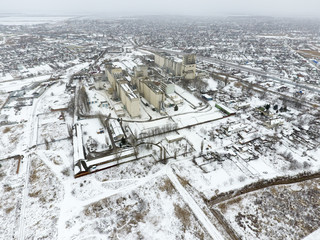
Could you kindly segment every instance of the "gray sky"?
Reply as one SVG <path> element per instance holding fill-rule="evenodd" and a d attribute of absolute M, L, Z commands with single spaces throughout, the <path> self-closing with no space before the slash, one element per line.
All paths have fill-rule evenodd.
<path fill-rule="evenodd" d="M 152 0 L 2 0 L 0 12 L 39 13 L 100 13 L 125 14 L 131 15 L 144 14 L 152 15 L 153 14 L 167 14 L 190 15 L 203 15 L 214 16 L 218 14 L 250 14 L 261 15 L 284 16 L 309 16 L 320 17 L 320 0 L 160 0 L 156 1 Z"/>

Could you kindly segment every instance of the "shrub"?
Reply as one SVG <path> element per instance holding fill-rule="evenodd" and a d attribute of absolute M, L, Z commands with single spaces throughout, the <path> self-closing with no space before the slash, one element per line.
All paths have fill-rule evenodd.
<path fill-rule="evenodd" d="M 65 176 L 70 176 L 70 173 L 69 168 L 65 167 L 67 168 L 65 168 L 60 172 Z"/>
<path fill-rule="evenodd" d="M 165 179 L 160 186 L 159 189 L 164 192 L 165 191 L 170 195 L 172 195 L 174 191 L 174 187 L 169 179 Z"/>
<path fill-rule="evenodd" d="M 181 222 L 185 228 L 190 226 L 190 215 L 191 215 L 189 211 L 188 212 L 188 208 L 184 207 L 183 208 L 178 205 L 179 204 L 174 204 L 174 211 L 177 218 L 181 220 Z"/>
<path fill-rule="evenodd" d="M 7 213 L 5 214 L 8 214 L 15 208 L 13 207 L 8 207 L 10 208 L 6 208 L 5 212 Z"/>
<path fill-rule="evenodd" d="M 4 134 L 9 132 L 11 129 L 10 127 L 6 127 L 3 131 Z"/>

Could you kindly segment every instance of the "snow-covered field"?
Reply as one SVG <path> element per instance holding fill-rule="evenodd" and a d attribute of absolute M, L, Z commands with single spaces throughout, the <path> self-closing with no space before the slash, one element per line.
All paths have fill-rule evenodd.
<path fill-rule="evenodd" d="M 220 203 L 218 207 L 221 212 L 238 234 L 245 239 L 289 239 L 300 239 L 319 228 L 320 221 L 319 214 L 319 195 L 320 197 L 319 179 L 311 180 L 300 183 L 280 186 L 271 187 L 257 191 Z"/>
<path fill-rule="evenodd" d="M 42 144 L 46 142 L 46 141 L 50 142 L 59 140 L 64 139 L 70 137 L 68 130 L 68 125 L 64 122 L 63 121 L 58 119 L 58 118 L 60 114 L 55 114 L 56 116 L 56 120 L 51 122 L 45 122 L 44 123 L 42 119 L 39 119 L 38 135 L 37 144 Z M 46 117 L 47 115 L 43 116 L 41 117 Z"/>
<path fill-rule="evenodd" d="M 25 224 L 25 239 L 56 239 L 58 235 L 57 223 L 59 218 L 60 208 L 59 204 L 62 200 L 63 196 L 64 188 L 60 181 L 52 172 L 39 156 L 35 155 L 30 158 L 31 162 L 28 189 L 28 197 L 26 201 Z M 57 160 L 53 160 L 54 164 L 59 164 Z"/>
<path fill-rule="evenodd" d="M 11 91 L 15 91 L 19 90 L 23 87 L 35 82 L 41 82 L 49 79 L 50 77 L 50 75 L 42 75 L 44 76 L 40 76 L 29 78 L 27 78 L 19 80 L 14 80 L 7 82 L 0 82 L 0 91 L 4 91 L 8 92 Z"/>
<path fill-rule="evenodd" d="M 1 158 L 8 156 L 13 156 L 11 155 L 19 154 L 22 148 L 24 148 L 26 144 L 26 137 L 24 133 L 25 124 L 15 124 L 17 125 L 1 126 L 0 128 L 0 132 L 1 136 L 0 141 L 0 145 L 2 146 L 0 149 L 0 154 Z"/>
<path fill-rule="evenodd" d="M 116 194 L 85 206 L 81 212 L 74 216 L 70 216 L 65 225 L 68 235 L 64 236 L 69 239 L 85 239 L 89 237 L 96 239 L 137 239 L 141 238 L 148 239 L 210 239 L 205 232 L 195 217 L 179 195 L 168 178 L 164 177 L 158 177 L 148 182 L 141 186 L 125 192 Z"/>
<path fill-rule="evenodd" d="M 23 184 L 20 180 L 16 178 L 16 172 L 18 164 L 18 160 L 14 159 L 8 159 L 10 160 L 0 161 L 0 194 L 1 198 L 0 211 L 0 218 L 4 220 L 0 226 L 1 238 L 4 239 L 9 239 L 16 238 L 16 229 L 19 221 L 19 217 L 21 202 L 21 192 Z"/>
<path fill-rule="evenodd" d="M 4 105 L 9 95 L 10 94 L 0 94 L 0 108 Z"/>
<path fill-rule="evenodd" d="M 75 60 L 70 68 L 64 70 L 60 79 L 46 89 L 42 95 L 28 100 L 30 106 L 15 106 L 17 99 L 12 100 L 12 104 L 1 110 L 1 114 L 9 115 L 9 124 L 0 127 L 0 159 L 17 154 L 24 155 L 17 174 L 18 161 L 14 159 L 0 160 L 0 217 L 5 220 L 0 229 L 0 239 L 11 239 L 201 239 L 232 239 L 224 224 L 228 225 L 242 239 L 284 239 L 288 236 L 298 240 L 318 228 L 319 179 L 289 185 L 269 187 L 235 197 L 231 193 L 260 181 L 269 181 L 278 177 L 291 177 L 303 173 L 314 173 L 319 171 L 318 135 L 310 130 L 318 119 L 315 110 L 302 112 L 291 106 L 284 112 L 278 110 L 285 104 L 274 97 L 251 93 L 234 78 L 229 85 L 222 87 L 212 78 L 205 79 L 208 85 L 207 90 L 212 90 L 215 101 L 206 101 L 177 85 L 176 91 L 184 100 L 177 108 L 165 108 L 165 112 L 157 113 L 141 104 L 142 116 L 131 119 L 127 113 L 123 119 L 123 127 L 127 134 L 138 136 L 139 146 L 129 143 L 125 146 L 130 153 L 129 162 L 105 169 L 101 165 L 90 168 L 85 176 L 74 178 L 74 158 L 71 130 L 75 122 L 81 123 L 83 136 L 79 136 L 84 142 L 83 146 L 90 141 L 98 142 L 96 151 L 113 152 L 106 158 L 116 158 L 117 153 L 111 147 L 111 138 L 103 121 L 110 113 L 112 118 L 117 118 L 114 109 L 115 103 L 122 107 L 121 102 L 115 102 L 105 86 L 103 90 L 95 90 L 92 84 L 93 77 L 86 73 L 84 80 L 76 80 L 68 87 L 69 78 L 82 69 L 88 69 L 90 63 Z M 35 82 L 46 82 L 50 75 L 0 83 L 1 96 L 0 101 L 4 102 L 10 91 L 18 90 Z M 85 87 L 90 107 L 87 118 L 73 113 L 74 89 L 78 89 L 82 83 Z M 108 56 L 112 59 L 117 58 L 116 64 L 129 72 L 142 60 L 134 57 L 145 54 L 132 49 L 131 53 Z M 214 106 L 220 102 L 229 109 L 237 109 L 236 114 L 226 114 Z M 281 125 L 271 126 L 270 120 L 281 120 Z M 214 200 L 224 196 L 229 197 L 215 205 Z M 96 165 L 100 160 L 98 154 L 91 159 Z M 226 223 L 221 224 L 217 210 Z M 104 114 L 100 120 L 96 115 L 100 113 Z M 255 77 L 250 77 L 250 82 L 255 83 Z M 52 71 L 44 67 L 41 72 Z M 270 109 L 264 112 L 268 103 Z M 280 86 L 275 84 L 272 91 Z M 103 170 L 92 173 L 94 169 Z"/>

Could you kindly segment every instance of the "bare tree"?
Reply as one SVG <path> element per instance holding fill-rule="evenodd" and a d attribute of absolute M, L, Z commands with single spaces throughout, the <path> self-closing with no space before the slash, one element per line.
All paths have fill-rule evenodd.
<path fill-rule="evenodd" d="M 267 95 L 265 91 L 264 91 L 260 93 L 260 99 L 262 99 L 262 100 L 266 98 Z"/>
<path fill-rule="evenodd" d="M 201 143 L 201 155 L 203 152 L 204 144 L 204 140 L 202 140 Z"/>
<path fill-rule="evenodd" d="M 187 156 L 187 149 L 188 145 L 186 143 L 184 153 L 184 157 Z"/>
<path fill-rule="evenodd" d="M 224 80 L 225 87 L 226 85 L 227 87 L 229 77 L 227 75 Z"/>
<path fill-rule="evenodd" d="M 98 116 L 100 123 L 105 127 L 107 127 L 107 123 L 106 118 L 102 113 L 99 113 Z"/>
<path fill-rule="evenodd" d="M 67 128 L 69 137 L 72 137 L 73 136 L 73 132 L 72 127 L 70 124 L 67 124 Z"/>
<path fill-rule="evenodd" d="M 68 107 L 67 112 L 71 115 L 75 114 L 74 113 L 75 107 L 75 101 L 74 97 L 73 97 L 68 104 Z"/>
<path fill-rule="evenodd" d="M 84 87 L 85 86 L 82 86 L 79 91 L 79 108 L 81 109 L 79 109 L 82 114 L 88 113 L 90 111 L 90 107 L 88 101 L 88 96 Z"/>
<path fill-rule="evenodd" d="M 164 155 L 163 162 L 165 165 L 167 162 L 167 153 L 165 148 L 163 147 L 164 154 L 163 152 Z"/>
<path fill-rule="evenodd" d="M 46 150 L 49 150 L 49 140 L 48 142 L 47 138 L 45 138 L 44 141 L 46 148 Z"/>
<path fill-rule="evenodd" d="M 178 150 L 175 150 L 174 153 L 174 159 L 177 159 L 177 154 Z"/>
<path fill-rule="evenodd" d="M 253 86 L 254 85 L 250 82 L 247 86 L 247 88 L 246 89 L 249 96 L 252 96 Z"/>
<path fill-rule="evenodd" d="M 136 140 L 136 138 L 132 133 L 128 138 L 129 143 L 132 145 L 134 152 L 135 157 L 137 158 L 138 154 L 137 138 Z"/>
<path fill-rule="evenodd" d="M 136 159 L 137 159 L 139 151 L 138 152 L 138 148 L 139 147 L 135 146 L 133 148 L 134 151 L 134 155 Z"/>
<path fill-rule="evenodd" d="M 119 164 L 120 156 L 121 156 L 121 152 L 116 146 L 114 149 L 114 160 L 118 162 L 116 163 Z"/>

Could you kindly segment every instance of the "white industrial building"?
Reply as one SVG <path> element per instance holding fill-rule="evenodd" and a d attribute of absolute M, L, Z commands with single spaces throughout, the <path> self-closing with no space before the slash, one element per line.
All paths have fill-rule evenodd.
<path fill-rule="evenodd" d="M 115 91 L 120 98 L 125 108 L 130 115 L 132 117 L 136 117 L 140 116 L 140 100 L 135 91 L 131 89 L 129 85 L 129 81 L 124 78 L 123 76 L 122 69 L 120 68 L 115 68 L 108 66 L 106 69 L 106 74 L 109 81 L 112 87 L 113 91 Z"/>
<path fill-rule="evenodd" d="M 166 69 L 175 76 L 177 76 L 190 80 L 195 79 L 196 75 L 196 58 L 194 54 L 191 54 L 183 56 L 183 59 L 176 58 L 169 55 L 166 53 L 163 52 L 159 53 L 155 53 L 155 64 L 162 68 Z"/>

